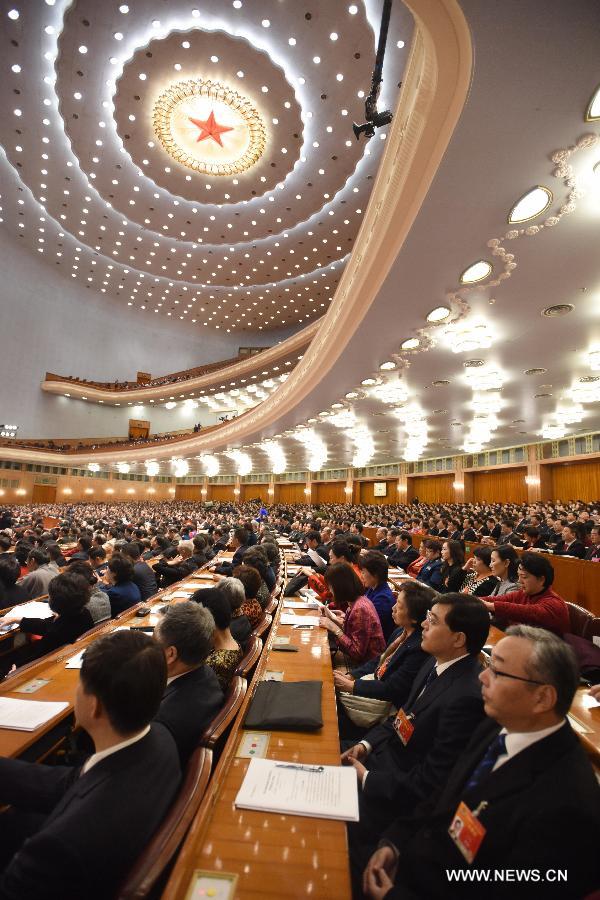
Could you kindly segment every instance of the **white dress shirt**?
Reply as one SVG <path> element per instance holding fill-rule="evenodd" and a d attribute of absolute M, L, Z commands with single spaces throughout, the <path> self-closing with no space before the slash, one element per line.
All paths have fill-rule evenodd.
<path fill-rule="evenodd" d="M 506 753 L 501 756 L 497 759 L 492 771 L 495 771 L 512 758 L 530 746 L 557 731 L 565 724 L 564 718 L 560 723 L 538 731 L 522 733 L 518 732 L 513 732 L 509 733 L 504 727 L 499 734 L 505 735 Z"/>

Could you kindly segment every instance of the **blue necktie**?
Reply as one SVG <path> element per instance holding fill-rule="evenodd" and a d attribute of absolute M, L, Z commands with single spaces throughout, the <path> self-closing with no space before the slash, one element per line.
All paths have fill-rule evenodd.
<path fill-rule="evenodd" d="M 485 754 L 473 772 L 467 784 L 466 789 L 469 790 L 475 787 L 490 775 L 495 764 L 499 757 L 506 754 L 506 734 L 499 733 L 489 746 Z"/>

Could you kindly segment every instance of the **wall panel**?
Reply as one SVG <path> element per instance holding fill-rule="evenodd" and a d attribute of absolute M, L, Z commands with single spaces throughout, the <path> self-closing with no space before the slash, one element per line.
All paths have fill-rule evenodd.
<path fill-rule="evenodd" d="M 260 498 L 263 503 L 269 502 L 268 487 L 269 487 L 268 483 L 249 483 L 249 484 L 240 484 L 240 492 L 239 502 L 246 502 Z"/>
<path fill-rule="evenodd" d="M 208 486 L 208 499 L 209 499 L 216 503 L 223 502 L 238 502 L 238 499 L 235 497 L 234 492 L 235 484 L 214 484 Z"/>
<path fill-rule="evenodd" d="M 185 501 L 201 501 L 202 498 L 201 493 L 202 484 L 193 484 L 189 485 L 182 484 L 176 485 L 175 494 L 175 499 Z"/>
<path fill-rule="evenodd" d="M 313 482 L 312 487 L 312 504 L 317 505 L 320 503 L 341 503 L 348 502 L 345 492 L 346 481 L 339 481 L 337 482 Z"/>
<path fill-rule="evenodd" d="M 490 502 L 523 503 L 527 502 L 527 486 L 524 479 L 527 473 L 526 467 L 519 468 L 492 470 L 485 472 L 473 472 L 473 502 L 483 501 Z"/>
<path fill-rule="evenodd" d="M 374 482 L 355 482 L 354 487 L 355 488 L 354 495 L 356 503 L 380 505 L 387 504 L 393 504 L 398 502 L 397 479 L 385 480 L 387 487 L 387 493 L 385 497 L 374 497 Z"/>
<path fill-rule="evenodd" d="M 294 483 L 283 483 L 274 485 L 275 492 L 273 502 L 284 504 L 299 504 L 306 503 L 307 498 L 304 492 L 306 487 L 306 482 L 298 482 Z"/>
<path fill-rule="evenodd" d="M 56 502 L 57 491 L 57 487 L 53 485 L 34 484 L 32 490 L 32 495 L 31 502 L 44 504 Z"/>
<path fill-rule="evenodd" d="M 453 474 L 444 474 L 419 477 L 408 477 L 408 498 L 411 499 L 418 496 L 419 501 L 427 504 L 448 503 L 454 502 L 454 493 L 453 484 L 454 478 Z"/>
<path fill-rule="evenodd" d="M 583 462 L 563 464 L 548 466 L 551 470 L 551 499 L 592 501 L 600 499 L 600 461 L 585 461 Z"/>

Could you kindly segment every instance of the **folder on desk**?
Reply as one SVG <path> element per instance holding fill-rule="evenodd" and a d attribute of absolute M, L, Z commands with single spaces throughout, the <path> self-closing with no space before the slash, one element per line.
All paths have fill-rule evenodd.
<path fill-rule="evenodd" d="M 307 765 L 261 758 L 252 758 L 235 801 L 238 808 L 346 821 L 359 821 L 357 775 L 352 767 Z"/>
<path fill-rule="evenodd" d="M 5 697 L 0 697 L 0 728 L 32 732 L 48 722 L 69 706 L 68 702 L 51 702 L 45 701 L 23 700 Z"/>
<path fill-rule="evenodd" d="M 23 617 L 44 619 L 43 618 L 52 618 L 54 615 L 47 602 L 39 601 L 34 601 L 36 600 L 20 604 L 12 609 L 11 613 L 17 613 Z"/>
<path fill-rule="evenodd" d="M 288 613 L 282 612 L 280 619 L 280 625 L 311 626 L 315 627 L 319 625 L 319 616 L 299 616 L 292 613 Z"/>
<path fill-rule="evenodd" d="M 323 726 L 321 707 L 322 681 L 276 682 L 263 682 L 257 685 L 254 696 L 247 711 L 244 726 L 248 730 L 315 731 Z"/>

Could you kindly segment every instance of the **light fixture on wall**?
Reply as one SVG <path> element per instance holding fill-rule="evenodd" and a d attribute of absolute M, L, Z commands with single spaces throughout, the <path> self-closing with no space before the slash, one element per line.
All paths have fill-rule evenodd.
<path fill-rule="evenodd" d="M 237 474 L 241 477 L 249 474 L 252 470 L 252 459 L 248 454 L 236 449 L 231 451 L 226 451 L 225 455 L 231 459 L 236 465 Z"/>
<path fill-rule="evenodd" d="M 203 466 L 207 477 L 214 477 L 218 475 L 220 470 L 220 463 L 218 457 L 210 454 L 204 454 L 197 457 Z"/>
<path fill-rule="evenodd" d="M 186 477 L 189 471 L 189 465 L 186 459 L 176 458 L 171 460 L 172 467 L 175 478 L 181 478 Z"/>
<path fill-rule="evenodd" d="M 130 464 L 129 464 L 125 462 L 121 462 L 117 463 L 117 471 L 121 474 L 127 474 L 129 473 L 131 468 Z"/>
<path fill-rule="evenodd" d="M 527 475 L 524 480 L 525 480 L 525 483 L 529 486 L 539 486 L 541 482 L 539 477 Z"/>
<path fill-rule="evenodd" d="M 146 473 L 148 477 L 154 477 L 158 475 L 160 471 L 160 466 L 158 462 L 153 460 L 149 460 L 145 462 Z"/>

